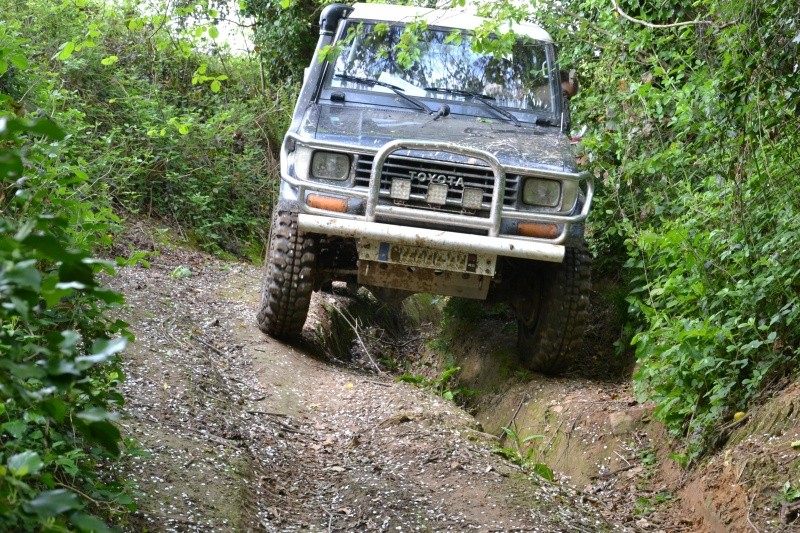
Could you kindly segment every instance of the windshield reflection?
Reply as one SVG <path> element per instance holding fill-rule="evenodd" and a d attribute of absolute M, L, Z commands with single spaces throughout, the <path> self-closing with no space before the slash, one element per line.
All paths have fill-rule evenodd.
<path fill-rule="evenodd" d="M 397 47 L 403 34 L 403 27 L 351 22 L 347 27 L 346 42 L 335 60 L 333 75 L 328 78 L 328 86 L 379 92 L 391 92 L 387 84 L 402 89 L 407 95 L 437 99 L 456 100 L 468 99 L 463 92 L 491 97 L 495 105 L 521 110 L 553 113 L 549 75 L 550 71 L 544 44 L 533 41 L 515 43 L 511 54 L 501 57 L 481 54 L 472 50 L 468 38 L 453 38 L 451 31 L 429 30 L 421 32 L 417 49 L 412 48 L 410 54 Z M 357 78 L 381 81 L 372 85 L 358 82 Z"/>

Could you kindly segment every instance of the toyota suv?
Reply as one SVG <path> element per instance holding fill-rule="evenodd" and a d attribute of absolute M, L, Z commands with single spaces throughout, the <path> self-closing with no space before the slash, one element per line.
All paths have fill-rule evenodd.
<path fill-rule="evenodd" d="M 516 313 L 519 356 L 528 368 L 548 373 L 562 373 L 572 362 L 589 314 L 590 260 L 584 241 L 584 225 L 593 197 L 593 179 L 578 169 L 569 138 L 569 97 L 577 91 L 577 81 L 558 68 L 555 45 L 547 32 L 532 23 L 514 24 L 512 39 L 485 33 L 486 20 L 461 9 L 442 10 L 380 4 L 330 5 L 323 11 L 316 54 L 306 72 L 290 126 L 282 144 L 280 191 L 270 230 L 258 322 L 263 332 L 284 340 L 301 334 L 313 292 L 330 286 L 335 281 L 369 288 L 378 298 L 395 298 L 418 292 L 504 302 Z"/>

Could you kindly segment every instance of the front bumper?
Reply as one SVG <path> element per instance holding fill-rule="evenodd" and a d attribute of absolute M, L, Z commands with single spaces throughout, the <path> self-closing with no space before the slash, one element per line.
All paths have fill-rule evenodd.
<path fill-rule="evenodd" d="M 442 231 L 364 221 L 300 213 L 298 217 L 298 228 L 302 231 L 349 238 L 364 239 L 390 243 L 478 254 L 488 254 L 553 262 L 563 262 L 565 249 L 563 245 L 513 238 L 481 236 L 447 231 Z"/>

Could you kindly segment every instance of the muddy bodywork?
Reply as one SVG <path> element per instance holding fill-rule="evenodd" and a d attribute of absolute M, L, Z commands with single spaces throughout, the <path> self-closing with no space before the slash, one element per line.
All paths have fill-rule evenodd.
<path fill-rule="evenodd" d="M 575 172 L 575 157 L 569 142 L 558 128 L 527 123 L 517 127 L 506 120 L 481 116 L 486 113 L 476 109 L 463 109 L 470 115 L 459 115 L 452 112 L 447 116 L 435 120 L 429 115 L 405 108 L 399 109 L 316 104 L 310 104 L 298 133 L 299 138 L 313 140 L 321 144 L 329 143 L 362 151 L 376 150 L 393 139 L 411 139 L 453 143 L 491 153 L 507 168 L 530 170 L 535 169 Z M 457 154 L 439 153 L 429 157 L 458 160 Z"/>

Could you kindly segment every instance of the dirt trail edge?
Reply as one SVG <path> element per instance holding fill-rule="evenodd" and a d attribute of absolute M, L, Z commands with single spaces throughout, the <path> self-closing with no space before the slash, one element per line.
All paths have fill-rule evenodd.
<path fill-rule="evenodd" d="M 474 418 L 443 398 L 362 368 L 345 368 L 265 337 L 255 326 L 254 313 L 261 271 L 248 265 L 222 262 L 198 252 L 170 249 L 154 257 L 151 268 L 123 268 L 110 284 L 128 297 L 125 315 L 138 339 L 124 354 L 127 377 L 123 392 L 128 400 L 122 423 L 125 433 L 148 452 L 129 459 L 127 476 L 139 488 L 138 510 L 125 528 L 138 531 L 448 531 L 622 531 L 605 521 L 592 503 L 568 487 L 529 476 L 491 452 L 494 436 L 482 433 Z"/>

